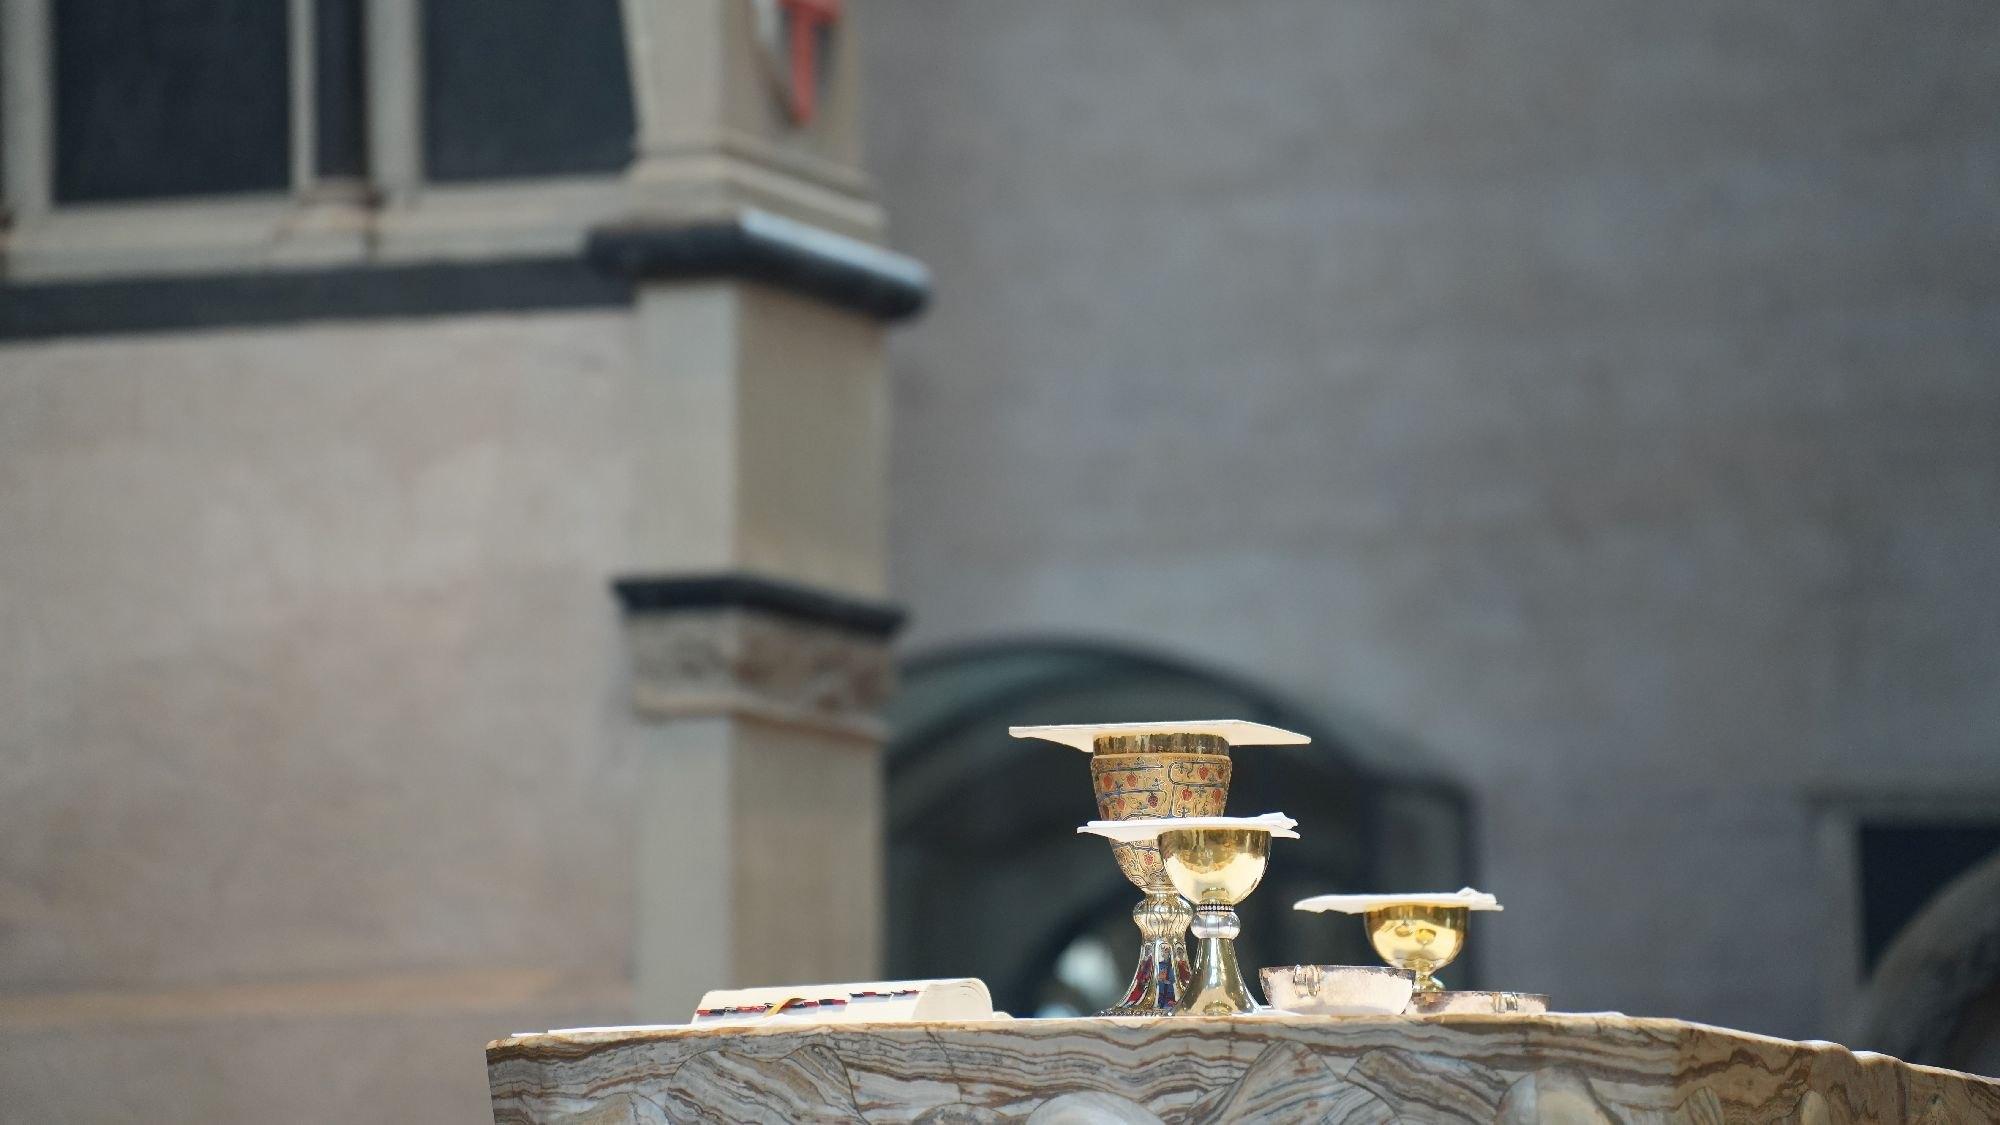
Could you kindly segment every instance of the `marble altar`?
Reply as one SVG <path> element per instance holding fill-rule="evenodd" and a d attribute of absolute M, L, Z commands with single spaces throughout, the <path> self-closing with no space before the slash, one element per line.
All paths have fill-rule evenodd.
<path fill-rule="evenodd" d="M 829 1120 L 884 1122 L 1215 1122 L 1219 1121 L 1680 1123 L 1791 1122 L 1820 1125 L 1850 1122 L 2000 1122 L 2000 1081 L 1910 1064 L 1825 1042 L 1795 1042 L 1667 1019 L 1548 1014 L 1519 1016 L 1066 1019 L 739 1029 L 616 1030 L 515 1036 L 487 1046 L 489 1080 L 496 1124 L 594 1125 L 694 1121 Z"/>

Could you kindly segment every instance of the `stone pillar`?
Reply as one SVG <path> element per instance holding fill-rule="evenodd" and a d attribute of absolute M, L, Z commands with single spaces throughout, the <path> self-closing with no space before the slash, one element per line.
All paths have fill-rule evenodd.
<path fill-rule="evenodd" d="M 637 458 L 643 509 L 635 513 L 630 566 L 615 583 L 625 614 L 641 771 L 634 1015 L 642 1021 L 685 1020 L 703 988 L 872 977 L 879 971 L 882 868 L 878 707 L 891 683 L 887 645 L 901 615 L 884 603 L 887 410 L 882 325 L 919 309 L 929 284 L 921 265 L 880 248 L 881 216 L 858 166 L 853 41 L 844 13 L 800 39 L 785 22 L 829 5 L 781 0 L 625 0 L 640 131 L 628 217 L 591 233 L 590 260 L 634 283 L 640 372 L 634 419 L 647 439 Z M 788 80 L 804 71 L 815 83 L 808 120 Z M 804 61 L 789 52 L 800 41 L 813 48 Z"/>

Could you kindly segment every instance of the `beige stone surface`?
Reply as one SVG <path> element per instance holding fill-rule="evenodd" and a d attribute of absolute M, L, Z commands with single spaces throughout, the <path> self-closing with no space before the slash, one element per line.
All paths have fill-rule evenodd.
<path fill-rule="evenodd" d="M 647 376 L 635 384 L 631 420 L 640 475 L 661 487 L 640 500 L 629 569 L 640 573 L 748 569 L 849 594 L 878 597 L 885 591 L 888 414 L 881 327 L 867 319 L 778 291 L 730 282 L 645 286 L 635 309 L 639 351 Z"/>
<path fill-rule="evenodd" d="M 719 716 L 649 724 L 635 732 L 640 760 L 639 869 L 660 874 L 638 882 L 635 1005 L 639 1018 L 653 1023 L 686 1020 L 706 990 L 776 983 L 873 979 L 880 971 L 881 831 L 880 756 L 873 738 L 807 726 Z"/>
<path fill-rule="evenodd" d="M 1719 1125 L 1723 1121 L 1970 1123 L 2000 1116 L 2000 1082 L 1853 1053 L 1835 1044 L 1792 1042 L 1671 1020 L 1549 1015 L 1410 1018 L 1085 1019 L 798 1029 L 713 1029 L 512 1038 L 490 1044 L 487 1054 L 495 1120 L 500 1124 L 834 1119 L 891 1122 L 1103 1121 L 1140 1122 L 1519 1122 Z"/>
<path fill-rule="evenodd" d="M 629 998 L 620 984 L 534 974 L 466 973 L 340 979 L 261 989 L 239 988 L 201 996 L 188 991 L 111 998 L 113 1010 L 76 1011 L 75 1004 L 0 1002 L 0 1123 L 90 1122 L 94 1125 L 208 1125 L 219 1122 L 480 1122 L 491 1116 L 477 1044 L 490 1034 L 627 1018 Z"/>
<path fill-rule="evenodd" d="M 742 0 L 623 0 L 637 112 L 636 160 L 626 177 L 637 213 L 650 218 L 716 218 L 746 206 L 776 211 L 853 237 L 879 238 L 883 219 L 861 167 L 860 91 L 862 62 L 856 27 L 866 4 L 849 4 L 837 30 L 824 40 L 818 113 L 803 127 L 791 121 L 778 92 L 778 77 L 786 73 L 787 45 L 781 41 L 772 55 L 761 38 L 755 3 Z"/>
<path fill-rule="evenodd" d="M 394 966 L 623 964 L 626 954 L 630 759 L 618 753 L 620 648 L 606 568 L 623 554 L 635 484 L 625 387 L 633 377 L 627 316 L 611 312 L 482 317 L 0 346 L 0 632 L 9 646 L 0 681 L 0 992 L 195 984 L 370 971 Z"/>
<path fill-rule="evenodd" d="M 762 612 L 700 613 L 629 618 L 630 694 L 640 725 L 628 734 L 638 766 L 633 969 L 637 1010 L 649 1021 L 684 1019 L 707 989 L 788 981 L 869 979 L 879 975 L 882 862 L 879 726 L 870 714 L 889 681 L 885 641 L 777 620 Z M 637 575 L 745 571 L 850 595 L 881 597 L 886 579 L 887 399 L 879 324 L 757 285 L 642 284 L 634 312 L 639 367 L 630 411 L 638 478 L 655 484 L 639 499 L 623 572 Z"/>
<path fill-rule="evenodd" d="M 642 724 L 609 580 L 635 574 L 746 569 L 871 597 L 884 593 L 887 412 L 879 324 L 772 290 L 717 282 L 648 288 L 631 309 L 396 320 L 0 344 L 0 824 L 0 1120 L 379 1120 L 483 1117 L 475 1044 L 515 1027 L 684 1018 L 702 988 L 752 980 L 873 977 L 879 955 L 879 768 L 865 711 L 888 681 L 878 645 L 860 688 L 831 703 L 822 670 L 806 665 L 780 715 L 714 722 L 697 706 Z M 345 252 L 419 259 L 574 253 L 582 227 L 633 201 L 766 207 L 868 238 L 881 224 L 858 169 L 855 38 L 836 36 L 825 115 L 810 131 L 780 129 L 767 71 L 747 41 L 749 4 L 631 2 L 646 166 L 630 179 L 461 185 L 410 196 L 414 133 L 392 136 L 381 243 Z M 254 265 L 283 204 L 175 204 L 119 208 L 67 226 L 94 270 L 129 269 L 134 245 L 173 251 L 148 269 Z M 371 71 L 393 119 L 412 109 L 408 51 L 386 50 Z M 701 65 L 659 70 L 655 46 Z"/>
<path fill-rule="evenodd" d="M 732 984 L 870 979 L 880 973 L 884 826 L 878 745 L 874 741 L 830 737 L 798 728 L 746 723 L 739 729 L 732 797 L 735 815 L 732 826 L 738 858 Z"/>
<path fill-rule="evenodd" d="M 552 313 L 22 344 L 0 348 L 0 619 L 13 654 L 0 670 L 0 1033 L 10 1043 L 38 1042 L 56 1013 L 76 1058 L 59 1072 L 36 1064 L 49 1047 L 26 1050 L 7 1087 L 31 1105 L 57 1073 L 82 1077 L 109 1052 L 163 1050 L 126 1023 L 210 1029 L 229 1012 L 294 1029 L 260 1042 L 257 1056 L 208 1071 L 231 1121 L 277 1078 L 257 1076 L 345 1019 L 388 1030 L 430 1060 L 514 1027 L 451 1014 L 465 1000 L 417 986 L 388 1014 L 360 1015 L 381 980 L 426 974 L 529 974 L 619 990 L 615 1006 L 538 995 L 528 1027 L 628 1019 L 634 964 L 673 983 L 642 988 L 641 1019 L 684 1019 L 702 990 L 725 983 L 874 976 L 878 954 L 878 765 L 849 699 L 840 726 L 640 722 L 609 579 L 650 569 L 784 566 L 880 592 L 880 478 L 880 374 L 859 366 L 876 330 L 849 333 L 792 299 L 716 286 L 682 292 L 690 317 L 648 322 L 660 366 L 640 364 L 631 312 Z M 813 668 L 792 693 L 813 718 Z M 641 895 L 634 863 L 665 855 Z M 677 471 L 712 454 L 715 478 Z M 685 554 L 647 554 L 659 535 Z"/>
<path fill-rule="evenodd" d="M 381 1106 L 406 1099 L 422 1120 L 475 1120 L 480 1107 L 476 1043 L 504 1031 L 630 1018 L 632 759 L 619 732 L 630 722 L 610 570 L 629 542 L 636 467 L 627 396 L 634 372 L 627 312 L 495 316 L 12 344 L 0 349 L 0 759 L 0 1121 L 381 1120 Z M 374 1037 L 366 1050 L 339 1046 L 360 1031 Z"/>

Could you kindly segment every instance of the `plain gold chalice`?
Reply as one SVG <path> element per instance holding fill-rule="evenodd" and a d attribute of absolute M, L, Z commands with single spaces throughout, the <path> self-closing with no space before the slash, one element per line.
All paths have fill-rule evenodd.
<path fill-rule="evenodd" d="M 1123 822 L 1093 821 L 1082 830 L 1120 841 L 1156 839 L 1162 866 L 1174 890 L 1194 906 L 1191 934 L 1197 940 L 1191 981 L 1173 1008 L 1177 1015 L 1242 1015 L 1263 1009 L 1243 979 L 1233 944 L 1241 929 L 1234 908 L 1257 887 L 1265 873 L 1272 836 L 1296 837 L 1295 822 L 1279 813 L 1252 818 L 1198 817 Z"/>
<path fill-rule="evenodd" d="M 1262 1007 L 1250 993 L 1235 955 L 1234 940 L 1240 933 L 1240 921 L 1234 909 L 1259 885 L 1267 866 L 1271 837 L 1269 830 L 1229 828 L 1190 828 L 1165 832 L 1158 838 L 1162 862 L 1175 889 L 1194 905 L 1195 915 L 1189 932 L 1198 942 L 1193 959 L 1193 979 L 1176 1009 L 1183 1014 L 1226 1015 L 1249 1013 Z"/>
<path fill-rule="evenodd" d="M 1370 944 L 1381 958 L 1392 966 L 1414 973 L 1416 994 L 1440 992 L 1443 988 L 1433 973 L 1455 960 L 1463 948 L 1468 929 L 1469 911 L 1465 906 L 1451 906 L 1418 902 L 1387 906 L 1365 912 L 1364 923 Z"/>
<path fill-rule="evenodd" d="M 1456 892 L 1411 894 L 1355 895 L 1320 895 L 1297 902 L 1294 909 L 1312 911 L 1332 911 L 1361 915 L 1369 942 L 1377 954 L 1391 966 L 1414 973 L 1416 1004 L 1421 1007 L 1425 997 L 1434 997 L 1445 991 L 1434 973 L 1459 958 L 1468 936 L 1470 914 L 1475 911 L 1497 911 L 1503 909 L 1494 897 L 1467 887 Z"/>

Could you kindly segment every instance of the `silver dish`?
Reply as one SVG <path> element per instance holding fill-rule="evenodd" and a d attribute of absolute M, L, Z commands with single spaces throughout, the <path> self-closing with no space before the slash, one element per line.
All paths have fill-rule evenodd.
<path fill-rule="evenodd" d="M 1407 1011 L 1416 985 L 1413 972 L 1381 966 L 1297 965 L 1261 968 L 1259 975 L 1268 1002 L 1281 1011 L 1310 1015 L 1395 1015 Z"/>
<path fill-rule="evenodd" d="M 1453 1014 L 1540 1014 L 1548 1011 L 1548 995 L 1500 991 L 1466 990 L 1449 990 L 1417 995 L 1409 1007 L 1410 1013 L 1424 1015 Z"/>

